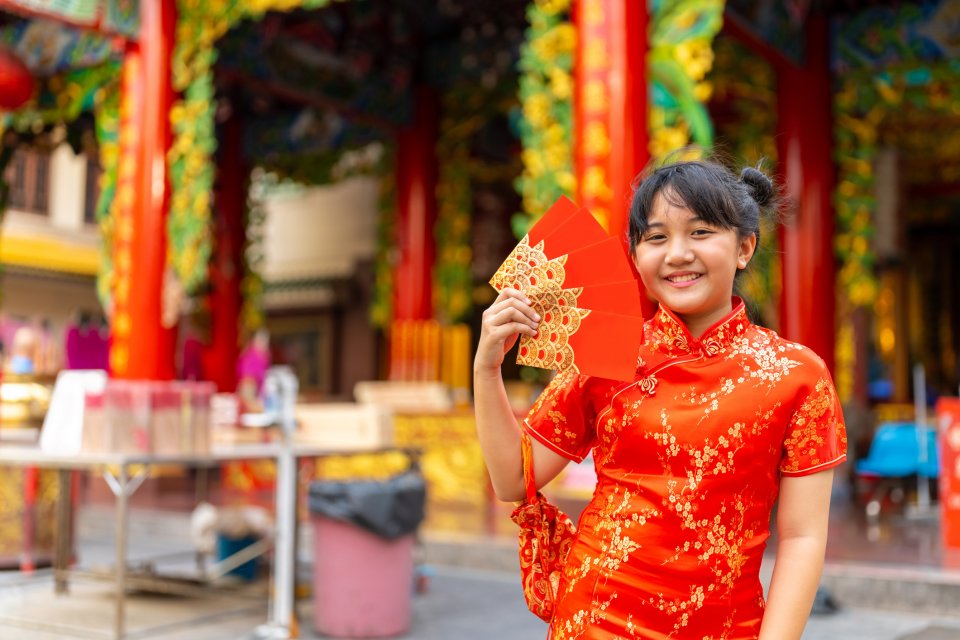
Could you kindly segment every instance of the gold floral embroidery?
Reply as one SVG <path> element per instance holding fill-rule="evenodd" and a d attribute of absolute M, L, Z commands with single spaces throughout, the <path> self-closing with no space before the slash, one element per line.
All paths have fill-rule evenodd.
<path fill-rule="evenodd" d="M 841 422 L 839 433 L 839 447 L 825 446 L 825 434 L 832 434 L 833 430 L 824 428 L 824 421 L 837 421 L 839 417 L 832 414 L 837 402 L 834 388 L 828 379 L 821 377 L 817 381 L 814 389 L 804 400 L 791 421 L 784 443 L 785 459 L 779 468 L 785 473 L 801 471 L 801 464 L 806 468 L 813 468 L 837 458 L 838 451 L 845 451 L 847 442 L 845 430 Z M 825 460 L 821 455 L 827 451 L 831 456 Z"/>
<path fill-rule="evenodd" d="M 543 392 L 534 403 L 530 411 L 531 415 L 538 413 L 544 404 L 549 403 L 554 407 L 557 402 L 558 396 L 570 387 L 571 385 L 576 383 L 577 372 L 566 370 L 557 373 Z"/>
<path fill-rule="evenodd" d="M 751 341 L 745 341 L 735 345 L 731 354 L 747 358 L 750 362 L 746 364 L 743 369 L 747 376 L 765 383 L 767 390 L 773 389 L 788 375 L 790 371 L 801 364 L 796 358 L 797 353 L 805 348 L 799 345 L 793 345 L 789 348 L 782 344 L 777 344 L 782 342 L 774 333 L 764 330 L 758 330 L 758 337 Z"/>
<path fill-rule="evenodd" d="M 553 640 L 574 640 L 581 637 L 586 631 L 589 625 L 594 625 L 598 622 L 606 619 L 606 611 L 618 597 L 618 593 L 612 593 L 609 598 L 605 600 L 593 599 L 590 609 L 580 609 L 568 619 L 563 626 L 554 626 Z"/>
<path fill-rule="evenodd" d="M 530 415 L 543 415 L 542 421 L 539 429 L 535 429 L 539 435 L 547 439 L 561 450 L 569 450 L 570 443 L 576 441 L 578 435 L 574 429 L 581 426 L 582 420 L 575 421 L 575 426 L 570 424 L 568 412 L 559 408 L 566 403 L 563 398 L 564 394 L 579 393 L 580 380 L 576 372 L 570 369 L 557 373 L 553 379 L 531 408 Z M 548 423 L 550 428 L 544 428 Z M 570 389 L 575 386 L 579 388 Z"/>
<path fill-rule="evenodd" d="M 600 540 L 598 556 L 585 556 L 579 565 L 568 565 L 565 575 L 567 593 L 575 589 L 579 582 L 594 574 L 597 581 L 602 581 L 621 569 L 642 546 L 629 533 L 645 525 L 649 519 L 658 517 L 660 513 L 657 509 L 650 507 L 638 510 L 634 506 L 634 497 L 630 491 L 615 488 L 607 497 L 598 513 L 589 519 L 597 523 L 590 529 Z M 595 597 L 589 610 L 583 608 L 570 617 L 562 627 L 555 627 L 555 640 L 579 638 L 589 626 L 605 618 L 607 609 L 618 594 L 614 591 L 606 601 Z"/>
<path fill-rule="evenodd" d="M 661 430 L 648 435 L 660 444 L 666 456 L 663 463 L 665 476 L 674 473 L 674 461 L 685 454 L 686 483 L 673 480 L 667 482 L 668 492 L 663 506 L 678 518 L 681 528 L 694 534 L 676 547 L 674 555 L 666 560 L 664 564 L 672 563 L 691 553 L 703 564 L 709 567 L 715 581 L 708 586 L 707 593 L 720 588 L 726 593 L 733 589 L 746 561 L 742 548 L 743 542 L 753 537 L 754 530 L 745 526 L 745 507 L 743 499 L 737 495 L 722 501 L 720 509 L 712 519 L 700 516 L 702 510 L 699 503 L 704 499 L 700 487 L 707 475 L 715 476 L 735 472 L 734 454 L 743 447 L 744 424 L 736 423 L 714 442 L 708 438 L 701 447 L 681 446 L 672 432 L 666 410 L 661 411 Z M 662 595 L 649 601 L 662 611 L 677 614 L 674 618 L 674 631 L 678 632 L 689 624 L 690 616 L 702 608 L 704 601 L 703 590 L 693 590 L 688 599 L 664 599 Z"/>
<path fill-rule="evenodd" d="M 723 354 L 751 326 L 746 318 L 746 311 L 742 302 L 738 302 L 732 314 L 724 321 L 706 333 L 698 340 L 693 338 L 685 326 L 679 320 L 663 307 L 659 308 L 657 312 L 645 328 L 648 336 L 647 342 L 653 349 L 677 355 L 687 353 L 701 352 L 710 357 Z"/>
<path fill-rule="evenodd" d="M 712 355 L 717 355 L 721 350 L 721 342 L 715 338 L 711 337 L 706 340 L 702 341 L 702 343 L 707 354 Z"/>
<path fill-rule="evenodd" d="M 651 375 L 642 379 L 639 384 L 639 388 L 647 394 L 652 395 L 656 392 L 657 381 L 656 377 Z"/>

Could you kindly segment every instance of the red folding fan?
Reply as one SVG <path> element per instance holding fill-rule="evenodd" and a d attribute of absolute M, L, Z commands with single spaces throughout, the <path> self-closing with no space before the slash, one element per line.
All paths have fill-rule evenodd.
<path fill-rule="evenodd" d="M 521 336 L 517 363 L 560 371 L 572 367 L 582 374 L 621 380 L 632 380 L 635 374 L 638 351 L 643 339 L 643 322 L 639 286 L 622 244 L 618 239 L 609 237 L 590 212 L 562 196 L 538 221 L 514 249 L 491 279 L 491 284 L 499 291 L 506 287 L 513 287 L 525 293 L 541 317 L 538 334 L 534 337 Z"/>

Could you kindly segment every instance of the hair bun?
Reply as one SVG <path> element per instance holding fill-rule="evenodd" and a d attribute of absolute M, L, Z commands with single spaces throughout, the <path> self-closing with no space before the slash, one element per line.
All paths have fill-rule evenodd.
<path fill-rule="evenodd" d="M 752 167 L 746 167 L 741 171 L 740 180 L 751 190 L 751 195 L 758 205 L 762 207 L 770 202 L 773 194 L 773 184 L 769 177 L 759 170 Z"/>

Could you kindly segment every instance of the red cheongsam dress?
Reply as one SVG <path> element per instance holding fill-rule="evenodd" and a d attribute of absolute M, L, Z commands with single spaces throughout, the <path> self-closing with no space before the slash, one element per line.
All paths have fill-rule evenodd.
<path fill-rule="evenodd" d="M 532 408 L 525 425 L 535 439 L 562 456 L 580 462 L 592 448 L 598 480 L 594 495 L 580 518 L 577 537 L 567 559 L 551 630 L 552 640 L 637 638 L 642 639 L 744 640 L 757 638 L 765 606 L 759 571 L 781 477 L 812 474 L 839 465 L 846 456 L 846 434 L 834 386 L 823 361 L 807 348 L 780 338 L 775 332 L 750 324 L 741 300 L 735 298 L 733 311 L 695 340 L 680 320 L 663 307 L 645 324 L 646 338 L 634 382 L 615 382 L 568 372 L 558 374 Z"/>

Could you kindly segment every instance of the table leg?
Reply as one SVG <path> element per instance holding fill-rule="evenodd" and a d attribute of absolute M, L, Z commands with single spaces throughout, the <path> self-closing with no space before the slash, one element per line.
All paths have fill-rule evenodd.
<path fill-rule="evenodd" d="M 210 468 L 205 466 L 196 469 L 195 476 L 195 502 L 197 503 L 210 501 L 209 476 Z"/>
<path fill-rule="evenodd" d="M 195 469 L 195 504 L 199 505 L 200 503 L 209 502 L 209 467 L 206 466 Z M 195 560 L 198 572 L 202 575 L 207 575 L 206 558 L 206 554 L 202 551 L 198 549 L 195 554 Z"/>
<path fill-rule="evenodd" d="M 289 634 L 294 630 L 294 589 L 295 549 L 294 542 L 297 514 L 295 501 L 296 497 L 297 471 L 296 458 L 287 444 L 278 456 L 277 463 L 275 507 L 277 522 L 274 558 L 274 575 L 272 611 L 272 625 L 277 630 L 285 631 Z"/>
<path fill-rule="evenodd" d="M 126 464 L 120 464 L 119 469 L 118 485 L 120 490 L 116 492 L 115 554 L 115 603 L 114 640 L 122 640 L 125 635 L 125 584 L 126 574 L 127 514 L 129 491 L 129 470 Z"/>
<path fill-rule="evenodd" d="M 68 593 L 68 571 L 72 546 L 72 483 L 73 474 L 70 470 L 60 469 L 57 472 L 58 490 L 55 520 L 55 532 L 53 566 L 54 570 L 55 590 L 56 595 Z"/>

